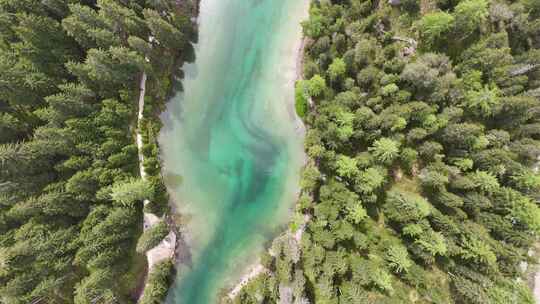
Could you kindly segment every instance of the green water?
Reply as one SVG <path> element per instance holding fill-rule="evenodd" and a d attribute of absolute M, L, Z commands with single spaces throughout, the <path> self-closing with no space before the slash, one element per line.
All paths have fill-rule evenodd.
<path fill-rule="evenodd" d="M 307 15 L 308 0 L 203 0 L 201 4 L 199 42 L 196 47 L 196 62 L 183 67 L 187 77 L 183 81 L 184 92 L 172 99 L 163 118 L 164 126 L 160 139 L 167 183 L 177 210 L 186 219 L 187 241 L 192 258 L 191 264 L 183 261 L 176 281 L 169 294 L 168 303 L 199 304 L 215 303 L 218 292 L 233 285 L 256 260 L 265 243 L 286 224 L 297 195 L 299 174 L 303 161 L 303 126 L 295 115 L 293 105 L 296 58 L 301 36 L 300 21 Z M 181 183 L 177 177 L 182 176 Z"/>

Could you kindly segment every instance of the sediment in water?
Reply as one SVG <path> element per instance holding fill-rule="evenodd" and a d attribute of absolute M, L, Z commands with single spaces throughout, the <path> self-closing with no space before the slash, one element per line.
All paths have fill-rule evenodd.
<path fill-rule="evenodd" d="M 163 118 L 164 124 L 160 138 L 165 175 L 182 175 L 182 184 L 168 183 L 169 190 L 177 204 L 177 210 L 190 220 L 186 225 L 190 235 L 189 245 L 192 250 L 192 266 L 180 265 L 178 279 L 167 300 L 171 303 L 205 304 L 212 303 L 221 287 L 237 280 L 246 266 L 255 261 L 265 242 L 277 233 L 280 226 L 286 223 L 297 194 L 300 169 L 304 162 L 303 145 L 303 127 L 294 112 L 294 84 L 296 73 L 297 42 L 301 41 L 300 22 L 307 13 L 308 1 L 270 0 L 251 1 L 235 0 L 202 0 L 199 22 L 199 43 L 196 47 L 196 63 L 185 66 L 186 76 L 183 82 L 184 91 L 171 101 Z"/>

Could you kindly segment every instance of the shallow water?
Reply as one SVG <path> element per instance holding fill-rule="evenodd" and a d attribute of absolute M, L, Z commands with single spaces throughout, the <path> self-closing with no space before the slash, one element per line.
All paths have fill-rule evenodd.
<path fill-rule="evenodd" d="M 163 117 L 164 127 L 160 136 L 165 175 L 174 177 L 166 180 L 178 212 L 187 217 L 188 241 L 193 258 L 191 265 L 180 265 L 178 277 L 169 294 L 168 303 L 207 304 L 215 302 L 218 292 L 238 280 L 249 264 L 255 262 L 265 242 L 278 232 L 287 221 L 297 195 L 299 174 L 303 161 L 303 126 L 294 113 L 293 99 L 296 58 L 301 37 L 300 21 L 307 15 L 308 0 L 202 0 L 198 42 L 196 49 L 196 62 L 184 67 L 186 77 L 183 82 L 184 91 L 171 100 Z"/>

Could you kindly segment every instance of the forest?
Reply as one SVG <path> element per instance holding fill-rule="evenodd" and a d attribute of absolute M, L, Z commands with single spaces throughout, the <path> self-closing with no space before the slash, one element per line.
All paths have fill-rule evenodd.
<path fill-rule="evenodd" d="M 236 298 L 227 301 L 237 303 L 351 304 L 356 303 L 463 303 L 486 304 L 535 303 L 522 266 L 536 264 L 535 247 L 540 229 L 538 158 L 540 154 L 540 2 L 536 0 L 321 0 L 312 2 L 309 19 L 302 24 L 305 40 L 303 79 L 296 84 L 296 110 L 307 126 L 305 149 L 309 160 L 302 173 L 302 191 L 289 231 L 274 240 L 270 249 L 261 259 L 266 271 L 248 284 Z M 299 229 L 302 237 L 297 241 Z"/>
<path fill-rule="evenodd" d="M 156 137 L 160 127 L 159 115 L 171 89 L 178 85 L 179 75 L 173 75 L 183 60 L 193 55 L 191 43 L 195 38 L 195 27 L 193 23 L 194 3 L 190 1 L 158 0 L 0 0 L 0 140 L 0 303 L 10 304 L 67 303 L 134 303 L 146 263 L 143 252 L 156 243 L 156 238 L 163 237 L 163 225 L 140 238 L 143 228 L 143 198 L 153 201 L 144 207 L 160 215 L 167 211 L 168 198 L 161 178 Z M 160 303 L 167 289 L 171 264 L 168 260 L 150 275 L 148 291 L 141 303 Z M 147 75 L 145 117 L 137 126 L 137 103 L 139 95 L 139 80 L 144 71 Z M 144 166 L 149 177 L 147 182 L 140 181 L 138 149 L 135 143 L 135 129 L 142 129 Z"/>

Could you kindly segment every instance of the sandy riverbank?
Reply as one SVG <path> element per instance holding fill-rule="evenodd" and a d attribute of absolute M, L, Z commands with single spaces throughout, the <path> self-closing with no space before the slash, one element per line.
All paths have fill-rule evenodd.
<path fill-rule="evenodd" d="M 256 262 L 258 263 L 253 266 L 252 266 L 250 271 L 243 276 L 238 284 L 228 293 L 228 297 L 233 300 L 238 294 L 251 280 L 268 271 L 260 262 Z"/>

